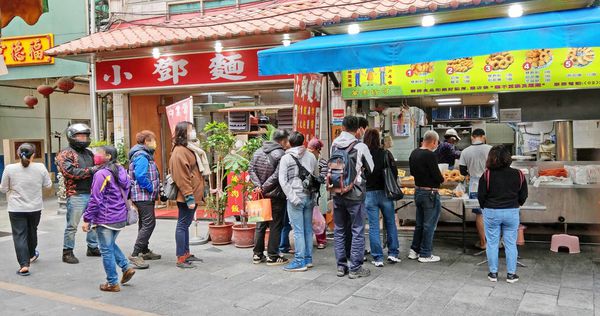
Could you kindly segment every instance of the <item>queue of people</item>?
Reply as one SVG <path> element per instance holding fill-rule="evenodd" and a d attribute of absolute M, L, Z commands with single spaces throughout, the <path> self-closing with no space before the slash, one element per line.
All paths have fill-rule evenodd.
<path fill-rule="evenodd" d="M 301 272 L 313 267 L 313 209 L 326 189 L 333 201 L 334 247 L 338 277 L 348 276 L 352 279 L 370 276 L 370 270 L 363 267 L 365 248 L 365 218 L 369 224 L 369 239 L 373 266 L 384 267 L 384 255 L 381 243 L 379 221 L 381 213 L 387 233 L 387 264 L 401 263 L 393 199 L 387 196 L 383 176 L 384 168 L 391 168 L 398 177 L 393 155 L 384 148 L 378 131 L 365 125 L 366 119 L 348 115 L 342 122 L 343 131 L 332 143 L 329 161 L 321 158 L 322 142 L 316 138 L 306 142 L 303 133 L 279 130 L 255 152 L 249 167 L 249 175 L 256 195 L 271 199 L 273 220 L 256 224 L 252 264 L 283 265 L 284 271 Z M 90 141 L 90 128 L 82 124 L 74 124 L 67 129 L 68 147 L 57 155 L 57 168 L 65 175 L 67 191 L 67 210 L 62 261 L 69 264 L 77 264 L 80 260 L 74 256 L 75 237 L 79 221 L 83 218 L 82 230 L 87 233 L 87 257 L 101 257 L 107 280 L 99 286 L 101 291 L 118 292 L 121 284 L 129 282 L 137 269 L 147 269 L 149 260 L 159 260 L 162 256 L 149 250 L 149 241 L 156 226 L 155 203 L 161 188 L 160 176 L 154 158 L 157 137 L 150 131 L 140 131 L 129 154 L 130 163 L 128 171 L 117 163 L 117 150 L 111 146 L 99 147 L 94 155 L 88 148 Z M 487 249 L 490 281 L 498 281 L 498 240 L 503 236 L 507 260 L 507 282 L 516 282 L 516 240 L 519 223 L 519 208 L 527 199 L 527 185 L 520 171 L 510 168 L 510 154 L 505 147 L 485 145 L 485 132 L 476 129 L 472 135 L 472 145 L 463 152 L 460 162 L 461 173 L 470 175 L 471 198 L 479 199 L 483 233 L 481 245 Z M 37 231 L 42 209 L 42 189 L 52 187 L 45 165 L 33 162 L 37 150 L 30 144 L 22 144 L 17 151 L 21 162 L 7 166 L 0 182 L 0 191 L 7 193 L 9 212 L 20 276 L 30 275 L 30 265 L 41 256 L 37 249 Z M 191 254 L 189 244 L 189 229 L 199 203 L 203 200 L 205 176 L 210 175 L 206 154 L 199 146 L 193 123 L 179 122 L 176 127 L 169 165 L 169 171 L 178 189 L 177 204 L 179 210 L 175 236 L 176 267 L 183 269 L 193 268 L 201 259 Z M 439 144 L 439 135 L 434 131 L 427 131 L 420 147 L 412 152 L 409 159 L 410 171 L 415 180 L 416 223 L 408 258 L 424 263 L 440 262 L 440 257 L 433 254 L 433 240 L 441 209 L 439 189 L 444 180 L 439 168 L 436 150 Z M 119 233 L 128 223 L 129 199 L 134 203 L 139 219 L 137 226 L 138 234 L 130 256 L 125 256 L 116 242 Z M 285 228 L 288 220 L 293 233 L 295 247 L 292 261 L 283 255 L 291 251 Z M 326 232 L 316 235 L 318 250 L 326 247 Z M 267 228 L 270 232 L 266 257 L 264 238 Z M 123 273 L 118 279 L 117 266 Z"/>

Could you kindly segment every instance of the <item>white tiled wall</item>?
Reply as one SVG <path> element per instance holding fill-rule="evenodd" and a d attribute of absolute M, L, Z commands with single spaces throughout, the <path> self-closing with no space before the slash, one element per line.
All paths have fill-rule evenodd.
<path fill-rule="evenodd" d="M 574 121 L 573 125 L 574 141 L 574 148 L 600 148 L 600 120 L 592 121 L 594 120 L 588 120 L 584 121 Z"/>

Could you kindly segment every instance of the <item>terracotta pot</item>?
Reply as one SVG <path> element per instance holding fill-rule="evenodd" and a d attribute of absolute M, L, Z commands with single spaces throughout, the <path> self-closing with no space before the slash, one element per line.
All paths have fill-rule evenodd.
<path fill-rule="evenodd" d="M 254 246 L 254 239 L 256 224 L 252 223 L 253 224 L 247 224 L 247 227 L 243 227 L 242 224 L 235 225 L 231 228 L 233 228 L 233 241 L 235 246 L 239 248 L 249 248 Z"/>
<path fill-rule="evenodd" d="M 223 245 L 230 244 L 232 240 L 233 229 L 232 228 L 234 224 L 232 223 L 226 223 L 223 225 L 216 225 L 213 223 L 208 224 L 209 232 L 211 239 L 213 245 Z"/>

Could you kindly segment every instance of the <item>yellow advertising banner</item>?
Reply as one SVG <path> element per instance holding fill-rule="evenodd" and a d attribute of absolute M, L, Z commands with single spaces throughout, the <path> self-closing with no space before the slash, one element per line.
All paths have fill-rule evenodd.
<path fill-rule="evenodd" d="M 14 37 L 5 37 L 0 40 L 0 52 L 3 57 L 5 63 L 8 67 L 37 65 L 54 63 L 54 58 L 44 54 L 44 51 L 52 47 L 54 38 L 53 34 L 43 34 L 39 35 L 35 35 Z"/>
<path fill-rule="evenodd" d="M 380 98 L 385 97 L 500 92 L 533 91 L 596 88 L 600 87 L 600 55 L 600 47 L 581 47 L 575 48 L 540 49 L 511 51 L 481 56 L 468 57 L 452 60 L 351 70 L 342 72 L 342 94 L 345 99 Z"/>

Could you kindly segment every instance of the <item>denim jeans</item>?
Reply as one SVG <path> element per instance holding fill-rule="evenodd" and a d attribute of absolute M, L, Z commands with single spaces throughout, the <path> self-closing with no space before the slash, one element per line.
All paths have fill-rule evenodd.
<path fill-rule="evenodd" d="M 86 208 L 91 194 L 77 194 L 69 197 L 68 196 L 66 205 L 67 209 L 66 218 L 66 226 L 64 234 L 64 240 L 63 249 L 68 250 L 73 250 L 75 245 L 75 236 L 79 223 Z M 98 244 L 96 232 L 94 230 L 90 230 L 87 234 L 86 240 L 89 248 L 98 248 Z"/>
<path fill-rule="evenodd" d="M 483 213 L 486 239 L 487 241 L 486 255 L 487 255 L 489 271 L 494 273 L 498 273 L 498 249 L 501 235 L 502 233 L 505 249 L 507 272 L 512 274 L 516 273 L 518 253 L 516 243 L 519 224 L 519 208 L 503 209 L 494 209 L 484 208 Z"/>
<path fill-rule="evenodd" d="M 314 204 L 313 200 L 309 198 L 305 198 L 300 205 L 296 206 L 289 202 L 287 204 L 287 212 L 293 229 L 295 248 L 294 261 L 299 262 L 303 265 L 306 263 L 312 263 L 313 234 L 312 223 L 312 213 Z"/>
<path fill-rule="evenodd" d="M 190 252 L 189 245 L 189 228 L 193 220 L 196 209 L 189 209 L 186 203 L 177 202 L 178 209 L 179 211 L 175 234 L 176 242 L 176 256 L 181 257 Z"/>
<path fill-rule="evenodd" d="M 94 230 L 96 231 L 99 243 L 99 248 L 101 253 L 103 265 L 107 278 L 107 282 L 112 285 L 118 284 L 118 274 L 116 270 L 117 265 L 124 273 L 129 267 L 129 262 L 116 243 L 116 239 L 119 233 L 119 230 L 114 230 L 101 226 L 97 226 Z"/>
<path fill-rule="evenodd" d="M 292 229 L 287 211 L 285 213 L 284 211 L 283 225 L 281 230 L 281 234 L 279 246 L 279 252 L 282 253 L 288 253 L 291 248 L 291 246 L 289 238 L 289 234 Z"/>
<path fill-rule="evenodd" d="M 359 201 L 349 200 L 339 197 L 333 197 L 334 207 L 334 242 L 337 267 L 341 267 L 353 271 L 357 271 L 361 267 L 363 263 L 365 244 L 364 230 L 365 208 L 365 201 Z"/>
<path fill-rule="evenodd" d="M 436 192 L 417 189 L 415 193 L 416 215 L 416 223 L 411 248 L 422 257 L 430 257 L 432 254 L 432 246 L 434 234 L 440 216 L 441 210 L 440 195 Z"/>
<path fill-rule="evenodd" d="M 369 237 L 371 253 L 374 260 L 380 262 L 383 260 L 383 251 L 381 243 L 379 219 L 379 214 L 380 210 L 383 215 L 384 223 L 387 233 L 388 256 L 398 257 L 399 253 L 399 245 L 397 227 L 395 223 L 395 218 L 394 201 L 386 197 L 384 190 L 377 190 L 375 191 L 367 191 L 366 202 L 366 210 L 368 215 L 369 227 Z"/>

